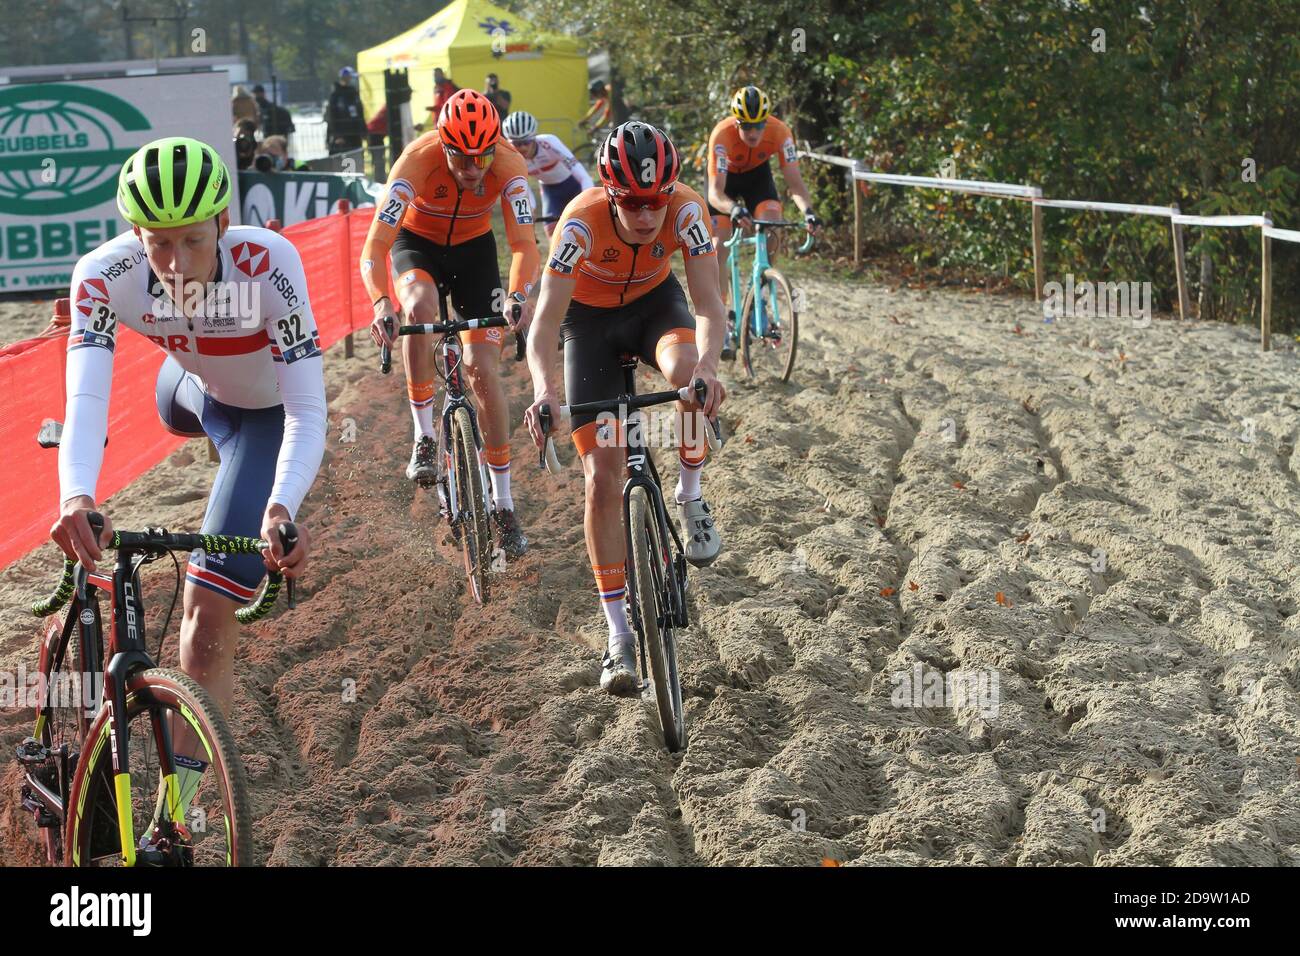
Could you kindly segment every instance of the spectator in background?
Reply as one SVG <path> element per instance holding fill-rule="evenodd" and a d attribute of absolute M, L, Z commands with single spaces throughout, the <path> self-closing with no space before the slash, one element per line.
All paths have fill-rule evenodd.
<path fill-rule="evenodd" d="M 264 136 L 280 135 L 288 136 L 296 130 L 290 114 L 286 108 L 270 101 L 266 98 L 264 86 L 257 84 L 251 90 L 259 109 L 260 119 L 260 127 Z"/>
<path fill-rule="evenodd" d="M 287 138 L 281 135 L 274 135 L 266 138 L 261 145 L 254 162 L 255 167 L 258 171 L 268 173 L 275 172 L 300 171 L 310 169 L 307 165 L 298 163 L 289 156 Z"/>
<path fill-rule="evenodd" d="M 593 80 L 589 86 L 589 95 L 592 101 L 591 107 L 578 124 L 582 128 L 587 129 L 589 121 L 591 130 L 599 129 L 610 124 L 612 117 L 612 99 L 608 85 L 601 80 Z"/>
<path fill-rule="evenodd" d="M 448 98 L 460 88 L 453 80 L 446 76 L 442 68 L 434 68 L 434 103 L 426 108 L 431 115 L 423 124 L 417 124 L 415 128 L 417 132 L 423 132 L 426 128 L 436 124 L 442 108 Z"/>
<path fill-rule="evenodd" d="M 325 107 L 326 136 L 329 153 L 333 155 L 361 148 L 366 134 L 366 122 L 359 92 L 353 81 L 358 76 L 354 69 L 344 66 L 339 72 L 339 77 Z"/>
<path fill-rule="evenodd" d="M 441 68 L 434 68 L 434 92 L 435 96 L 433 105 L 429 108 L 434 114 L 435 120 L 440 113 L 443 105 L 450 96 L 460 88 L 447 76 Z"/>
<path fill-rule="evenodd" d="M 250 168 L 253 164 L 258 145 L 255 136 L 256 125 L 251 119 L 242 119 L 235 122 L 233 133 L 234 145 L 237 161 L 237 169 L 242 170 Z"/>
<path fill-rule="evenodd" d="M 232 120 L 236 125 L 245 120 L 252 121 L 255 133 L 260 123 L 260 113 L 256 99 L 241 86 L 236 86 L 232 92 Z"/>
<path fill-rule="evenodd" d="M 493 104 L 496 108 L 500 118 L 504 119 L 510 112 L 512 97 L 509 91 L 500 89 L 497 75 L 493 73 L 488 73 L 486 79 L 485 87 L 483 93 Z"/>

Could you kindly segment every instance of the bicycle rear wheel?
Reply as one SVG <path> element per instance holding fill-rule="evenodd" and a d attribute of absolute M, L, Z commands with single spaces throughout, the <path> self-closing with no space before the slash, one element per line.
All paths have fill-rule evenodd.
<path fill-rule="evenodd" d="M 90 727 L 69 793 L 65 837 L 67 866 L 113 866 L 126 862 L 125 839 L 137 848 L 143 838 L 154 841 L 152 850 L 134 855 L 138 864 L 178 866 L 253 866 L 253 849 L 248 785 L 237 746 L 220 711 L 204 689 L 183 672 L 153 667 L 129 679 L 126 696 L 126 718 L 130 763 L 131 833 L 123 833 L 119 825 L 118 798 L 111 757 L 111 730 L 108 707 L 102 708 Z M 179 830 L 159 795 L 167 792 L 160 770 L 156 720 L 166 721 L 174 741 L 183 727 L 197 738 L 195 765 L 179 776 L 175 790 L 186 810 Z"/>
<path fill-rule="evenodd" d="M 669 752 L 676 752 L 685 747 L 687 739 L 676 650 L 668 592 L 671 569 L 667 550 L 661 538 L 656 511 L 645 488 L 635 487 L 630 491 L 628 517 L 631 541 L 635 591 L 631 609 L 634 622 L 644 640 L 664 740 Z"/>
<path fill-rule="evenodd" d="M 67 782 L 63 778 L 60 750 L 66 746 L 68 752 L 69 778 L 74 773 L 82 741 L 89 728 L 99 694 L 99 684 L 91 675 L 98 676 L 103 661 L 92 664 L 83 657 L 81 635 L 75 618 L 82 611 L 75 600 L 65 615 L 49 619 L 42 637 L 39 664 L 43 694 L 38 707 L 33 739 L 48 756 L 38 764 L 27 764 L 25 770 L 29 780 L 67 805 Z M 56 824 L 39 826 L 48 862 L 56 866 L 62 863 L 64 852 L 62 818 Z M 66 644 L 62 641 L 65 629 L 68 633 Z"/>
<path fill-rule="evenodd" d="M 747 292 L 742 309 L 742 327 L 741 356 L 747 375 L 754 380 L 767 376 L 778 377 L 784 382 L 789 380 L 795 363 L 798 337 L 798 315 L 795 309 L 793 292 L 788 280 L 777 269 L 767 268 L 760 285 L 764 299 L 764 312 L 767 327 L 760 339 L 754 328 L 755 287 L 752 283 Z"/>
<path fill-rule="evenodd" d="M 459 495 L 461 541 L 466 571 L 472 595 L 477 603 L 484 604 L 489 600 L 489 573 L 493 551 L 486 497 L 472 423 L 467 408 L 459 407 L 452 412 L 453 461 L 456 472 Z"/>

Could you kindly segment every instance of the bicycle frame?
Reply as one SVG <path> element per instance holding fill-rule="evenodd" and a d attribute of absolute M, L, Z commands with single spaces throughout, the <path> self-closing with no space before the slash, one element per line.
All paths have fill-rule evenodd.
<path fill-rule="evenodd" d="M 487 496 L 492 495 L 490 479 L 480 453 L 483 441 L 474 404 L 469 400 L 462 375 L 463 365 L 463 351 L 458 335 L 444 333 L 440 347 L 446 384 L 440 422 L 439 447 L 440 476 L 435 480 L 445 482 L 448 512 L 456 520 L 460 520 L 462 494 L 450 461 L 451 451 L 447 436 L 451 434 L 453 414 L 457 408 L 465 408 L 469 415 L 476 446 L 476 457 L 482 476 L 482 485 Z M 440 323 L 449 323 L 448 291 L 439 283 L 438 290 Z"/>
<path fill-rule="evenodd" d="M 769 327 L 764 298 L 761 293 L 761 285 L 764 273 L 771 265 L 768 253 L 764 223 L 755 222 L 755 235 L 745 238 L 738 228 L 733 230 L 733 236 L 724 243 L 731 252 L 728 262 L 730 272 L 731 300 L 736 316 L 733 332 L 737 341 L 741 338 L 743 317 L 741 313 L 743 297 L 740 279 L 739 248 L 742 244 L 755 246 L 755 252 L 750 282 L 755 291 L 752 331 L 756 338 L 764 338 Z M 775 314 L 778 308 L 774 297 L 772 304 L 775 322 L 780 323 L 780 316 Z"/>
<path fill-rule="evenodd" d="M 653 461 L 642 439 L 644 416 L 642 409 L 635 409 L 627 416 L 624 434 L 627 468 L 627 479 L 624 486 L 622 507 L 626 554 L 630 556 L 633 551 L 632 529 L 629 521 L 631 492 L 636 487 L 643 487 L 654 507 L 661 542 L 669 541 L 669 536 L 676 546 L 670 568 L 668 621 L 659 617 L 660 628 L 685 626 L 685 596 L 683 587 L 684 569 L 678 566 L 684 562 L 684 545 L 675 526 L 669 521 L 662 491 L 661 482 Z M 620 400 L 631 399 L 635 394 L 635 361 L 624 363 L 625 393 Z M 637 589 L 634 564 L 629 557 L 626 568 L 628 601 L 636 601 Z M 642 673 L 648 673 L 648 660 L 643 633 L 638 633 Z M 633 620 L 641 620 L 637 614 Z"/>

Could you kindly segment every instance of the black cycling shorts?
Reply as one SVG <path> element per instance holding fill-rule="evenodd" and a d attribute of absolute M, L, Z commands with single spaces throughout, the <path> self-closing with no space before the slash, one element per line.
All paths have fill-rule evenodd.
<path fill-rule="evenodd" d="M 772 171 L 770 161 L 742 173 L 728 172 L 723 192 L 729 198 L 734 200 L 740 198 L 751 214 L 755 213 L 760 202 L 769 201 L 780 201 Z M 708 210 L 710 216 L 726 216 L 710 204 Z"/>
<path fill-rule="evenodd" d="M 400 284 L 405 274 L 416 270 L 426 273 L 433 281 L 447 286 L 452 304 L 463 319 L 478 319 L 500 314 L 499 299 L 494 308 L 497 291 L 502 288 L 495 237 L 491 230 L 478 237 L 456 245 L 442 245 L 406 229 L 401 229 L 391 249 L 392 263 Z"/>
<path fill-rule="evenodd" d="M 682 341 L 694 342 L 696 322 L 681 285 L 672 273 L 650 292 L 623 306 L 598 308 L 572 300 L 561 326 L 564 349 L 565 400 L 568 405 L 614 398 L 624 391 L 624 376 L 620 355 L 630 353 L 654 368 L 659 369 L 657 351 L 660 346 Z M 570 425 L 574 431 L 596 420 L 596 414 L 575 414 Z"/>

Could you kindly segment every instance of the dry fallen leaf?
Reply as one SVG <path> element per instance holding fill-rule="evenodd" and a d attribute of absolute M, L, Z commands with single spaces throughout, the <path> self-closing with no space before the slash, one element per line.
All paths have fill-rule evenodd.
<path fill-rule="evenodd" d="M 896 589 L 893 587 L 887 587 L 880 589 L 881 596 L 888 597 L 892 596 L 896 593 Z"/>
<path fill-rule="evenodd" d="M 745 435 L 744 442 L 748 444 L 750 443 L 754 443 L 754 438 L 750 435 Z"/>
<path fill-rule="evenodd" d="M 882 529 L 885 525 L 885 517 L 877 515 L 876 518 L 876 522 Z"/>
<path fill-rule="evenodd" d="M 1029 532 L 1026 532 L 1016 538 L 1017 543 L 1023 543 L 1029 540 L 1030 534 Z"/>
<path fill-rule="evenodd" d="M 995 599 L 998 604 L 1009 608 L 1013 606 L 1002 591 L 997 591 L 995 597 Z"/>
<path fill-rule="evenodd" d="M 821 866 L 826 867 L 838 867 L 842 865 L 839 861 L 829 858 L 823 858 Z"/>
<path fill-rule="evenodd" d="M 959 490 L 963 490 L 965 487 L 964 483 L 960 480 L 953 481 L 953 487 Z"/>
<path fill-rule="evenodd" d="M 919 590 L 919 585 L 913 581 L 909 580 L 908 584 L 909 590 L 914 591 Z"/>

